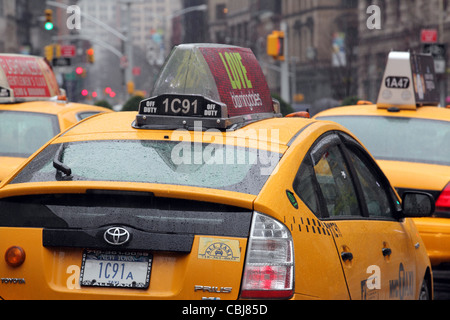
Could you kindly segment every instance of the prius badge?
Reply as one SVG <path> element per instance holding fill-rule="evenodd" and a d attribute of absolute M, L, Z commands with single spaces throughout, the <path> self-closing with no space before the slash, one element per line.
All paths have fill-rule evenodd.
<path fill-rule="evenodd" d="M 109 244 L 117 246 L 122 245 L 128 242 L 130 238 L 130 234 L 129 231 L 124 228 L 120 227 L 112 227 L 108 229 L 107 229 L 104 234 L 104 240 Z"/>

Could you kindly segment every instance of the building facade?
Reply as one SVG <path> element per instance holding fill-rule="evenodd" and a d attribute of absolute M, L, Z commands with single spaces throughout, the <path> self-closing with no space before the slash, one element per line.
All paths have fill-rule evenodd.
<path fill-rule="evenodd" d="M 430 40 L 447 46 L 450 42 L 450 6 L 448 0 L 417 0 L 413 1 L 393 0 L 366 0 L 359 3 L 359 31 L 360 39 L 358 47 L 358 74 L 360 78 L 358 90 L 358 95 L 361 99 L 376 101 L 381 83 L 387 56 L 390 51 L 407 51 L 419 53 L 424 52 L 425 39 L 422 39 L 422 30 L 433 30 L 437 31 L 437 38 Z M 441 103 L 445 103 L 448 90 L 447 85 L 447 69 L 442 74 L 437 69 L 441 96 Z M 378 29 L 370 25 L 374 20 L 367 21 L 372 17 L 377 18 L 379 23 Z M 380 9 L 378 18 L 373 10 L 368 10 L 369 6 L 375 6 Z M 448 55 L 444 53 L 446 62 Z"/>
<path fill-rule="evenodd" d="M 0 0 L 0 29 L 2 36 L 0 40 L 0 52 L 11 53 L 19 53 L 40 55 L 42 52 L 41 43 L 49 37 L 43 30 L 42 17 L 44 13 L 45 4 L 45 0 L 37 0 L 33 1 L 21 0 Z"/>
<path fill-rule="evenodd" d="M 213 42 L 220 42 L 250 47 L 260 61 L 273 92 L 280 92 L 280 63 L 266 56 L 266 37 L 274 30 L 280 30 L 281 24 L 285 24 L 288 51 L 286 55 L 290 73 L 290 94 L 292 98 L 290 102 L 296 102 L 293 97 L 302 97 L 304 101 L 297 101 L 304 104 L 311 104 L 315 101 L 324 97 L 339 99 L 356 93 L 353 86 L 356 72 L 355 56 L 358 37 L 357 20 L 358 22 L 357 7 L 358 1 L 353 0 L 336 2 L 331 0 L 300 1 L 296 0 L 268 1 L 248 0 L 241 1 L 235 0 L 209 0 L 209 23 L 210 37 Z"/>

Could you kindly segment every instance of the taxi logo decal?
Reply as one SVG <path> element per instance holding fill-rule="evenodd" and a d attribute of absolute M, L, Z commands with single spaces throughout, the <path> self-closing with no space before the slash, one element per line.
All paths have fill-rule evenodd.
<path fill-rule="evenodd" d="M 206 238 L 202 237 L 199 242 L 198 259 L 214 260 L 227 261 L 231 261 L 240 262 L 240 257 L 239 240 L 233 240 L 210 238 Z"/>

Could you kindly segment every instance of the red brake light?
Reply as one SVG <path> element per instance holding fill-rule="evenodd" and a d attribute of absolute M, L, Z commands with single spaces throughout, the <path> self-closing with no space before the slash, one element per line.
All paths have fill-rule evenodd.
<path fill-rule="evenodd" d="M 450 182 L 444 189 L 441 193 L 439 197 L 436 202 L 436 211 L 450 211 Z"/>
<path fill-rule="evenodd" d="M 241 291 L 240 298 L 264 298 L 287 299 L 293 296 L 294 290 L 294 263 L 293 240 L 289 230 L 280 222 L 270 217 L 255 212 L 253 217 L 252 228 L 247 252 Z"/>

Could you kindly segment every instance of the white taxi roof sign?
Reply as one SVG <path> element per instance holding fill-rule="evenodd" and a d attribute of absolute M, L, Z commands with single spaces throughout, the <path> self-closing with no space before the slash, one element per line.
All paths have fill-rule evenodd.
<path fill-rule="evenodd" d="M 436 84 L 436 77 L 434 67 L 434 61 L 431 55 L 418 54 L 407 52 L 396 52 L 394 51 L 389 53 L 386 67 L 379 93 L 377 104 L 377 108 L 386 109 L 393 107 L 406 110 L 415 110 L 418 106 L 425 105 L 439 105 L 439 93 Z"/>
<path fill-rule="evenodd" d="M 0 103 L 11 103 L 28 101 L 45 100 L 60 95 L 60 90 L 55 76 L 49 64 L 42 57 L 16 54 L 0 54 Z"/>
<path fill-rule="evenodd" d="M 195 121 L 201 121 L 204 128 L 210 128 L 227 129 L 231 127 L 236 128 L 249 122 L 281 116 L 278 103 L 271 98 L 270 91 L 259 63 L 250 49 L 235 46 L 216 44 L 185 44 L 174 47 L 161 70 L 150 98 L 141 101 L 138 114 L 133 126 L 137 128 L 192 128 Z"/>

